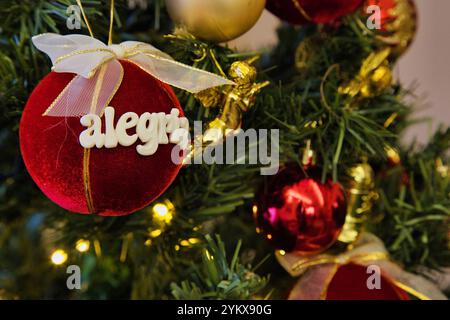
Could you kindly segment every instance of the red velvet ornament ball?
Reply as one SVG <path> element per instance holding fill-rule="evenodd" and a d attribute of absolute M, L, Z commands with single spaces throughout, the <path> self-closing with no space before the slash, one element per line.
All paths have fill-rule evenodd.
<path fill-rule="evenodd" d="M 278 249 L 297 254 L 312 254 L 325 250 L 335 242 L 343 227 L 345 220 L 347 208 L 345 193 L 341 185 L 330 181 L 323 184 L 314 173 L 310 172 L 307 178 L 299 166 L 294 163 L 285 167 L 276 175 L 270 179 L 264 189 L 260 191 L 253 209 L 254 217 L 257 224 L 258 231 L 263 233 L 268 240 Z"/>
<path fill-rule="evenodd" d="M 40 82 L 31 95 L 24 110 L 20 125 L 20 147 L 25 164 L 32 178 L 45 195 L 58 205 L 70 211 L 86 214 L 90 213 L 107 216 L 117 216 L 130 214 L 148 205 L 164 191 L 172 183 L 181 167 L 171 161 L 171 151 L 175 144 L 159 145 L 157 152 L 150 156 L 142 156 L 136 152 L 136 146 L 124 147 L 119 145 L 115 148 L 89 149 L 89 153 L 80 145 L 79 135 L 86 128 L 81 125 L 79 117 L 53 117 L 41 115 L 71 80 L 75 74 L 51 72 Z M 115 125 L 121 115 L 127 112 L 134 112 L 140 115 L 146 112 L 162 112 L 169 114 L 172 108 L 178 108 L 182 117 L 183 111 L 172 89 L 131 63 L 124 61 L 120 61 L 124 69 L 124 77 L 119 89 L 109 105 L 115 108 Z"/>
<path fill-rule="evenodd" d="M 362 4 L 363 0 L 268 0 L 266 6 L 267 9 L 281 19 L 296 25 L 301 25 L 310 23 L 321 24 L 327 24 L 332 22 L 338 18 L 356 11 Z"/>
<path fill-rule="evenodd" d="M 381 274 L 380 289 L 368 289 L 367 284 L 368 275 L 367 272 L 367 267 L 355 264 L 347 264 L 339 268 L 330 283 L 326 291 L 326 300 L 410 300 L 408 294 L 404 291 L 396 286 L 390 279 L 382 275 Z"/>

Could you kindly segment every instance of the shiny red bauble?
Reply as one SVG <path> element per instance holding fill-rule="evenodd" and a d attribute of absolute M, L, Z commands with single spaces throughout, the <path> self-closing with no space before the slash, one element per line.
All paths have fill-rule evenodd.
<path fill-rule="evenodd" d="M 309 172 L 310 176 L 306 176 L 298 165 L 292 164 L 285 167 L 276 175 L 271 178 L 257 196 L 253 211 L 258 230 L 278 249 L 297 254 L 311 254 L 325 250 L 335 242 L 341 231 L 344 224 L 347 210 L 347 205 L 344 191 L 340 184 L 329 181 L 321 183 L 319 177 L 312 172 Z"/>
<path fill-rule="evenodd" d="M 135 146 L 125 147 L 119 146 L 112 149 L 90 149 L 89 157 L 86 157 L 85 150 L 80 144 L 79 135 L 85 128 L 81 125 L 79 117 L 51 117 L 42 115 L 74 76 L 73 74 L 51 72 L 39 84 L 32 93 L 24 110 L 20 125 L 20 143 L 22 155 L 26 166 L 32 178 L 45 195 L 57 204 L 67 210 L 79 213 L 112 216 L 126 215 L 144 207 L 149 204 L 165 190 L 175 178 L 181 166 L 170 161 L 173 144 L 160 145 L 153 156 L 142 156 L 137 153 Z M 131 63 L 121 60 L 124 71 L 123 81 L 109 105 L 115 108 L 116 113 L 115 122 L 125 112 L 134 112 L 138 114 L 159 112 L 170 113 L 172 108 L 178 108 L 183 116 L 180 105 L 172 89 Z"/>
<path fill-rule="evenodd" d="M 301 25 L 310 23 L 321 24 L 328 24 L 341 17 L 357 10 L 362 4 L 363 0 L 268 0 L 266 6 L 267 9 L 281 19 L 296 25 Z"/>

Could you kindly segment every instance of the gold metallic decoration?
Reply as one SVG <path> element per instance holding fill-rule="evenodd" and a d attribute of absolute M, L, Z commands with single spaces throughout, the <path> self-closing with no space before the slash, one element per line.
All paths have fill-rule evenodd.
<path fill-rule="evenodd" d="M 357 76 L 347 84 L 339 87 L 338 91 L 339 93 L 348 95 L 353 98 L 357 97 L 366 98 L 372 97 L 380 94 L 391 86 L 393 78 L 388 58 L 391 53 L 391 48 L 386 48 L 371 54 L 365 59 Z"/>
<path fill-rule="evenodd" d="M 381 35 L 376 37 L 389 45 L 393 46 L 393 53 L 398 56 L 404 53 L 408 48 L 414 39 L 417 29 L 417 10 L 413 0 L 394 0 L 395 6 L 388 12 L 391 17 L 384 27 L 388 34 L 389 35 Z"/>
<path fill-rule="evenodd" d="M 443 162 L 441 158 L 437 158 L 439 159 L 436 159 L 436 169 L 437 171 L 441 176 L 444 179 L 450 176 L 450 167 Z"/>
<path fill-rule="evenodd" d="M 210 1 L 200 0 L 166 0 L 166 6 L 170 16 L 177 25 L 185 28 L 189 33 L 193 34 L 196 38 L 217 43 L 228 41 L 236 38 L 243 34 L 253 27 L 260 17 L 265 7 L 266 0 L 218 0 Z"/>
<path fill-rule="evenodd" d="M 221 111 L 218 117 L 208 124 L 207 130 L 205 134 L 202 138 L 204 143 L 216 143 L 223 137 L 236 130 L 241 128 L 243 114 L 249 110 L 255 103 L 256 95 L 265 87 L 269 85 L 269 80 L 261 83 L 256 83 L 257 69 L 252 65 L 259 57 L 254 57 L 244 61 L 237 61 L 232 64 L 228 72 L 229 78 L 237 85 L 218 88 L 214 88 L 208 89 L 196 94 L 196 98 L 200 101 L 204 108 L 209 108 L 220 107 Z"/>
<path fill-rule="evenodd" d="M 355 241 L 363 228 L 363 226 L 372 208 L 374 201 L 378 199 L 378 194 L 375 189 L 374 174 L 373 170 L 369 164 L 364 162 L 355 166 L 349 170 L 349 176 L 351 179 L 349 184 L 347 193 L 348 201 L 348 206 L 346 220 L 342 231 L 338 239 L 340 241 L 346 243 L 351 243 Z"/>

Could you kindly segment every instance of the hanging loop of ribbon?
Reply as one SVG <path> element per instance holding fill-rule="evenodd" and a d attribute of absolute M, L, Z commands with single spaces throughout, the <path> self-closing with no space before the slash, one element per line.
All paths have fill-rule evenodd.
<path fill-rule="evenodd" d="M 168 55 L 149 44 L 135 41 L 127 41 L 120 44 L 107 45 L 96 39 L 88 36 L 75 34 L 69 35 L 61 35 L 50 33 L 34 36 L 32 40 L 35 47 L 49 56 L 53 64 L 52 71 L 62 73 L 72 73 L 76 75 L 47 109 L 43 115 L 61 117 L 76 117 L 91 113 L 101 116 L 104 110 L 112 99 L 120 86 L 123 78 L 123 67 L 118 60 L 124 60 L 132 63 L 162 82 L 195 94 L 211 87 L 226 85 L 235 85 L 232 81 L 212 73 L 177 62 Z"/>

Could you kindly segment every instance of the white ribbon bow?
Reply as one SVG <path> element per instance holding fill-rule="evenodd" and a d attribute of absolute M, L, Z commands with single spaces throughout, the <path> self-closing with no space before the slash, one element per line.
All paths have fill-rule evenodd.
<path fill-rule="evenodd" d="M 116 93 L 123 79 L 123 69 L 118 60 L 126 60 L 135 64 L 143 70 L 159 80 L 165 83 L 192 93 L 196 93 L 209 88 L 224 85 L 234 85 L 232 81 L 219 76 L 178 62 L 169 56 L 149 44 L 133 41 L 127 41 L 120 44 L 108 46 L 93 37 L 75 34 L 65 36 L 51 33 L 47 33 L 33 37 L 32 41 L 37 48 L 45 53 L 51 58 L 53 64 L 52 71 L 57 72 L 65 72 L 78 74 L 73 79 L 63 90 L 43 115 L 68 117 L 73 116 L 82 116 L 89 113 L 94 113 L 100 116 Z"/>

